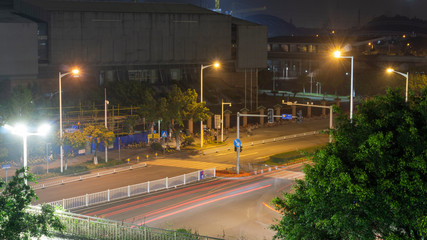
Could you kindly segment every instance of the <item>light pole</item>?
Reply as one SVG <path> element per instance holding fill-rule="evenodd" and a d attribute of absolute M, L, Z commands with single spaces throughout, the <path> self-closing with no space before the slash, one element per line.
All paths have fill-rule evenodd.
<path fill-rule="evenodd" d="M 26 163 L 28 162 L 27 157 L 28 153 L 27 152 L 27 138 L 28 136 L 37 135 L 42 136 L 46 135 L 50 128 L 50 126 L 46 124 L 41 125 L 37 130 L 37 132 L 28 132 L 27 128 L 28 127 L 23 124 L 17 124 L 13 127 L 7 124 L 3 126 L 5 127 L 4 128 L 8 130 L 13 134 L 20 136 L 23 138 L 23 165 L 25 169 L 25 173 L 27 171 L 26 169 L 28 164 Z M 27 184 L 27 180 L 25 178 L 25 184 Z"/>
<path fill-rule="evenodd" d="M 104 104 L 105 112 L 104 110 L 105 114 L 105 127 L 108 131 L 107 118 L 107 106 L 109 103 L 109 102 L 106 98 L 106 88 L 104 89 L 105 91 L 104 90 L 105 93 Z M 105 148 L 105 162 L 108 162 L 108 147 L 106 142 L 104 142 Z"/>
<path fill-rule="evenodd" d="M 207 68 L 214 66 L 213 67 L 217 68 L 221 65 L 217 62 L 214 63 L 209 65 L 204 66 L 202 63 L 200 70 L 200 74 L 201 88 L 200 99 L 200 103 L 204 102 L 203 101 L 203 71 L 206 67 Z M 200 146 L 202 149 L 203 145 L 203 120 L 201 120 L 200 125 L 201 125 L 200 129 L 201 131 L 200 136 Z"/>
<path fill-rule="evenodd" d="M 224 129 L 223 124 L 223 114 L 224 110 L 222 109 L 224 109 L 224 105 L 226 104 L 230 106 L 231 108 L 231 103 L 224 103 L 222 98 L 222 106 L 221 110 L 222 108 L 221 115 L 221 142 L 223 142 L 223 127 Z"/>
<path fill-rule="evenodd" d="M 353 70 L 354 60 L 353 56 L 341 56 L 341 52 L 339 51 L 335 51 L 334 54 L 335 57 L 338 58 L 350 58 L 351 60 L 351 82 L 350 99 L 350 119 L 352 122 L 353 112 Z"/>
<path fill-rule="evenodd" d="M 407 74 L 400 72 L 396 71 L 393 69 L 392 68 L 388 68 L 387 71 L 389 73 L 393 73 L 391 72 L 404 76 L 406 79 L 406 85 L 405 98 L 405 102 L 409 101 L 408 100 L 408 84 L 409 76 L 409 72 L 405 73 Z"/>
<path fill-rule="evenodd" d="M 79 71 L 78 69 L 74 69 L 70 72 L 63 73 L 59 72 L 59 108 L 60 114 L 60 140 L 61 144 L 60 149 L 60 166 L 61 174 L 63 171 L 63 146 L 62 139 L 63 135 L 62 124 L 62 88 L 61 83 L 62 77 L 64 77 L 72 73 L 73 77 L 79 77 Z"/>

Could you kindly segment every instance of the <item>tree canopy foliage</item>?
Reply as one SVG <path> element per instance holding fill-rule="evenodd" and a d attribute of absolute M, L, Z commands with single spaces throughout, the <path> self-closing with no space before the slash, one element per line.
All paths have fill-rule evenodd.
<path fill-rule="evenodd" d="M 161 98 L 159 102 L 158 115 L 159 113 L 160 117 L 172 130 L 175 133 L 177 141 L 177 147 L 179 150 L 179 133 L 184 127 L 184 121 L 192 119 L 197 121 L 198 120 L 205 120 L 209 118 L 208 113 L 209 109 L 205 107 L 205 103 L 197 102 L 198 95 L 194 89 L 188 89 L 184 92 L 177 86 L 175 85 L 170 92 L 166 98 Z"/>
<path fill-rule="evenodd" d="M 89 125 L 84 128 L 83 133 L 87 138 L 89 142 L 94 142 L 96 147 L 94 155 L 94 163 L 97 164 L 97 159 L 96 159 L 98 147 L 101 142 L 105 144 L 106 145 L 112 144 L 114 140 L 115 136 L 113 132 L 101 125 Z"/>
<path fill-rule="evenodd" d="M 282 219 L 271 227 L 276 231 L 276 238 L 291 239 L 377 239 L 424 239 L 427 235 L 427 203 L 426 198 L 427 180 L 427 88 L 419 97 L 413 97 L 406 103 L 400 90 L 388 90 L 386 95 L 364 102 L 350 121 L 342 115 L 337 128 L 332 131 L 335 141 L 315 153 L 313 157 L 314 165 L 305 167 L 306 179 L 297 181 L 294 193 L 285 193 L 283 198 L 277 198 L 272 201 L 283 213 Z"/>
<path fill-rule="evenodd" d="M 26 209 L 34 199 L 38 199 L 33 189 L 25 183 L 25 181 L 34 182 L 36 178 L 31 174 L 25 174 L 25 168 L 22 168 L 16 171 L 15 175 L 10 182 L 6 183 L 0 180 L 0 239 L 7 239 L 11 240 L 18 239 L 29 239 L 32 237 L 51 236 L 50 229 L 52 228 L 61 231 L 65 229 L 64 225 L 60 222 L 59 218 L 55 216 L 53 207 L 49 205 L 43 205 L 40 214 L 29 213 Z"/>

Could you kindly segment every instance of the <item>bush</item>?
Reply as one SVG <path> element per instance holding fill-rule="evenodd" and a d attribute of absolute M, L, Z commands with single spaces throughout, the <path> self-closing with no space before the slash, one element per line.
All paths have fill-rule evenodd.
<path fill-rule="evenodd" d="M 152 151 L 163 151 L 163 146 L 159 143 L 155 142 L 151 144 L 151 147 Z"/>
<path fill-rule="evenodd" d="M 183 136 L 182 146 L 185 147 L 185 146 L 189 146 L 193 145 L 194 141 L 195 141 L 193 137 L 191 136 Z"/>

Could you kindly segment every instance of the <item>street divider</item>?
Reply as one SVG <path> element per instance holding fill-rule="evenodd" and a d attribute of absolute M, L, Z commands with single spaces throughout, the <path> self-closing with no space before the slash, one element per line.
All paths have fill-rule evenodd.
<path fill-rule="evenodd" d="M 148 165 L 145 163 L 139 163 L 141 164 L 137 164 L 130 166 L 121 167 L 90 174 L 86 174 L 81 176 L 69 177 L 63 177 L 63 179 L 56 181 L 51 181 L 34 185 L 32 185 L 33 190 L 43 189 L 49 187 L 60 185 L 65 185 L 63 184 L 70 183 L 80 181 L 87 179 L 113 174 L 139 168 L 145 167 Z"/>
<path fill-rule="evenodd" d="M 130 185 L 114 189 L 109 189 L 105 191 L 83 195 L 81 196 L 60 200 L 48 203 L 47 204 L 54 206 L 60 206 L 63 208 L 68 210 L 78 208 L 86 207 L 97 204 L 111 201 L 151 192 L 175 187 L 199 181 L 203 179 L 212 178 L 216 178 L 216 168 L 201 170 L 186 174 L 169 178 L 168 177 L 154 181 L 150 181 L 138 184 Z"/>

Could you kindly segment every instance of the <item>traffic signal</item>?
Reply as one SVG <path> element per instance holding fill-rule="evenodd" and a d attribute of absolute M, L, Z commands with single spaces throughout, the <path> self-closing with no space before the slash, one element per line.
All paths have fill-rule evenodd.
<path fill-rule="evenodd" d="M 274 110 L 270 108 L 269 107 L 267 114 L 268 123 L 274 123 Z"/>
<path fill-rule="evenodd" d="M 240 152 L 242 152 L 243 147 L 241 145 L 240 148 Z"/>
<path fill-rule="evenodd" d="M 237 147 L 234 147 L 234 151 L 237 152 Z"/>
<path fill-rule="evenodd" d="M 297 121 L 300 125 L 302 122 L 303 117 L 302 114 L 302 110 L 299 110 L 297 113 Z"/>

